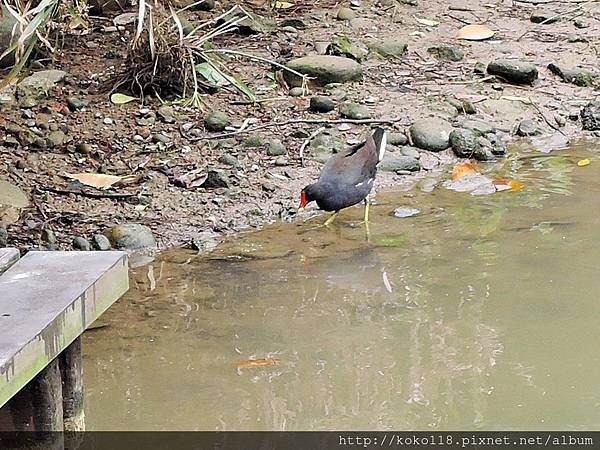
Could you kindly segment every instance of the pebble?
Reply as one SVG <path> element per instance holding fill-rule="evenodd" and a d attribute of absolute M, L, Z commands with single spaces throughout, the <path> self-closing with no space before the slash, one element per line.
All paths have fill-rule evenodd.
<path fill-rule="evenodd" d="M 91 250 L 91 246 L 90 242 L 86 239 L 82 237 L 75 237 L 72 242 L 72 245 L 75 249 L 83 251 L 89 251 Z"/>
<path fill-rule="evenodd" d="M 106 125 L 112 125 L 114 122 L 112 118 L 107 117 L 103 119 L 103 123 Z"/>
<path fill-rule="evenodd" d="M 351 9 L 347 7 L 342 7 L 338 10 L 336 18 L 339 20 L 345 21 L 354 19 L 356 17 L 355 12 Z"/>
<path fill-rule="evenodd" d="M 311 111 L 324 113 L 329 112 L 335 109 L 335 103 L 330 97 L 318 95 L 311 97 L 310 102 L 310 109 Z"/>
<path fill-rule="evenodd" d="M 405 218 L 414 216 L 420 213 L 420 210 L 412 207 L 404 206 L 402 207 L 396 208 L 394 211 L 394 216 L 398 218 Z"/>
<path fill-rule="evenodd" d="M 92 238 L 92 243 L 93 247 L 97 250 L 104 251 L 109 250 L 111 249 L 111 245 L 109 240 L 105 235 L 101 234 L 95 234 Z"/>

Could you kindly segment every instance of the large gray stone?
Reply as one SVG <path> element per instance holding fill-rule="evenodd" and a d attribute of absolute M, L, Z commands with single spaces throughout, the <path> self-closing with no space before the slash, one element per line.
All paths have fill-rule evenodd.
<path fill-rule="evenodd" d="M 450 144 L 450 133 L 453 129 L 451 123 L 439 118 L 433 118 L 429 119 L 421 119 L 413 123 L 409 130 L 414 145 L 419 148 L 432 151 L 440 151 L 449 148 Z"/>
<path fill-rule="evenodd" d="M 136 223 L 128 223 L 126 224 L 116 225 L 104 231 L 104 235 L 108 238 L 113 247 L 117 249 L 133 249 L 155 248 L 157 244 L 151 230 L 146 226 Z"/>
<path fill-rule="evenodd" d="M 538 72 L 536 66 L 531 63 L 515 60 L 501 59 L 490 63 L 489 62 L 487 69 L 488 74 L 498 76 L 512 83 L 519 84 L 531 84 L 538 76 Z"/>
<path fill-rule="evenodd" d="M 391 38 L 378 41 L 376 41 L 369 44 L 369 51 L 376 56 L 384 58 L 400 58 L 405 55 L 408 49 L 408 45 L 406 43 L 395 38 Z"/>
<path fill-rule="evenodd" d="M 37 101 L 45 98 L 49 96 L 50 92 L 57 84 L 63 80 L 66 75 L 66 72 L 59 70 L 42 70 L 44 71 L 39 71 L 23 79 L 17 86 L 16 92 L 17 97 L 20 101 L 29 100 Z"/>
<path fill-rule="evenodd" d="M 316 55 L 312 56 L 307 56 L 290 61 L 287 65 L 289 68 L 312 78 L 311 82 L 317 85 L 323 86 L 329 83 L 344 83 L 362 80 L 363 75 L 361 67 L 359 63 L 351 59 L 337 56 L 323 55 Z M 300 77 L 288 71 L 284 71 L 284 77 L 287 83 L 291 86 L 301 86 L 302 80 Z"/>
<path fill-rule="evenodd" d="M 371 117 L 371 113 L 367 107 L 353 102 L 344 102 L 340 107 L 340 112 L 341 116 L 347 118 L 351 119 L 360 120 L 367 119 Z"/>
<path fill-rule="evenodd" d="M 408 171 L 412 172 L 421 170 L 421 166 L 418 160 L 411 156 L 399 155 L 391 153 L 386 153 L 384 158 L 380 165 L 380 170 L 390 172 L 397 172 Z"/>
<path fill-rule="evenodd" d="M 450 134 L 450 141 L 453 151 L 458 157 L 465 158 L 471 158 L 476 152 L 479 147 L 479 144 L 477 139 L 478 135 L 473 131 L 468 129 L 456 128 Z"/>

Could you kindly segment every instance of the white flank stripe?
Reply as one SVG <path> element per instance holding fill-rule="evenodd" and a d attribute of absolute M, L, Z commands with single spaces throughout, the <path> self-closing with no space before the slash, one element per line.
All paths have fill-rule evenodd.
<path fill-rule="evenodd" d="M 364 183 L 365 182 L 361 182 L 356 184 L 355 183 L 355 187 L 359 187 L 363 185 Z"/>

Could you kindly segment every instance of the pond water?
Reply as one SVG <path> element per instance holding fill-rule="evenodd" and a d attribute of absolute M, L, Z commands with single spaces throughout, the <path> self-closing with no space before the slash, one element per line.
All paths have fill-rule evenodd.
<path fill-rule="evenodd" d="M 316 227 L 326 216 L 291 224 L 278 224 L 259 232 L 242 235 L 205 257 L 183 250 L 165 252 L 150 265 L 133 270 L 130 292 L 104 315 L 101 327 L 84 334 L 87 429 L 92 430 L 329 430 L 600 429 L 600 313 L 600 160 L 590 148 L 583 144 L 551 154 L 523 153 L 488 169 L 496 177 L 517 179 L 528 184 L 522 191 L 476 196 L 438 188 L 428 193 L 418 190 L 378 194 L 371 212 L 370 237 L 359 223 L 363 209 L 356 207 L 342 213 L 332 229 Z M 391 213 L 399 206 L 418 208 L 420 215 L 398 219 Z M 264 359 L 275 364 L 244 368 L 248 359 Z M 576 162 L 588 157 L 592 164 L 579 168 Z"/>

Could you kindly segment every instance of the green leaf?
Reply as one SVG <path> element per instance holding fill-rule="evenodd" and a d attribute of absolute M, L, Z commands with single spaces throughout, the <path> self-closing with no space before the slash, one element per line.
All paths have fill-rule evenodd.
<path fill-rule="evenodd" d="M 111 95 L 110 99 L 113 104 L 117 104 L 117 105 L 129 103 L 130 102 L 136 100 L 136 98 L 125 94 L 119 93 L 115 93 Z"/>
<path fill-rule="evenodd" d="M 211 63 L 207 62 L 196 64 L 195 68 L 196 72 L 206 79 L 208 81 L 217 85 L 225 84 L 228 82 L 227 78 L 222 75 L 220 71 L 215 68 Z"/>

